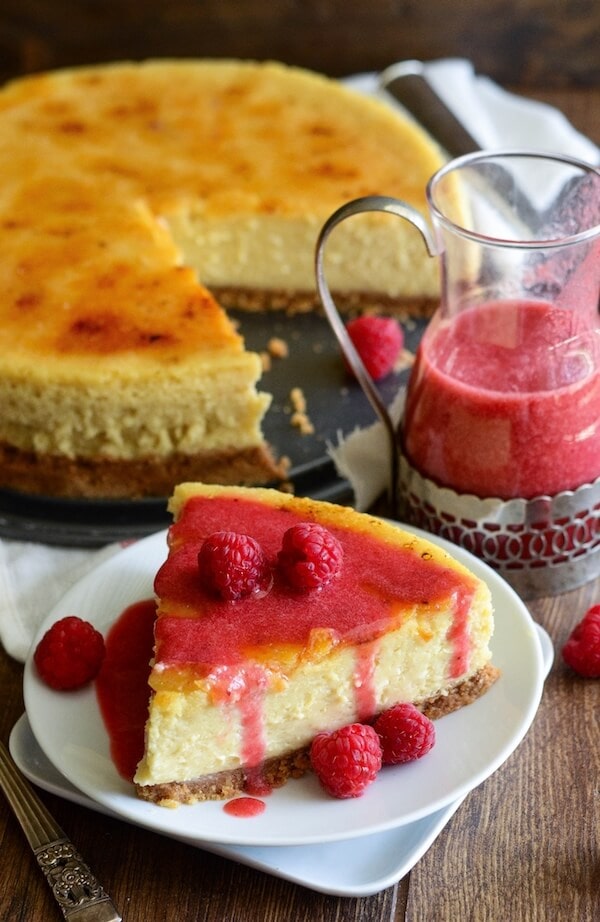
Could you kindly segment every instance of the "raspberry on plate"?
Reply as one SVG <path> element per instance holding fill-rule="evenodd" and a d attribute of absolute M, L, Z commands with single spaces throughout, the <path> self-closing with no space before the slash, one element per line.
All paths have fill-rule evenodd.
<path fill-rule="evenodd" d="M 105 652 L 104 638 L 89 622 L 75 616 L 67 616 L 54 623 L 45 634 L 37 646 L 33 658 L 40 676 L 46 684 L 57 690 L 72 690 L 82 687 L 94 678 L 100 670 Z"/>
<path fill-rule="evenodd" d="M 280 572 L 288 584 L 293 588 L 300 591 L 320 589 L 330 583 L 341 571 L 343 559 L 343 552 L 341 544 L 329 530 L 316 523 L 304 522 L 293 526 L 284 533 L 281 550 L 278 555 L 278 564 Z"/>
<path fill-rule="evenodd" d="M 346 325 L 346 329 L 368 372 L 374 380 L 379 380 L 391 372 L 403 346 L 404 338 L 402 329 L 397 321 L 390 317 L 379 317 L 371 315 L 363 315 L 351 321 Z"/>
<path fill-rule="evenodd" d="M 395 765 L 419 759 L 430 751 L 435 742 L 435 730 L 433 722 L 423 714 L 412 704 L 399 704 L 381 713 L 373 725 L 379 736 L 382 749 L 382 764 L 387 765 Z"/>
<path fill-rule="evenodd" d="M 590 608 L 577 626 L 573 630 L 563 648 L 562 653 L 564 661 L 581 676 L 588 678 L 600 678 L 600 603 Z"/>
<path fill-rule="evenodd" d="M 234 532 L 220 531 L 208 536 L 203 543 L 198 555 L 198 564 L 202 579 L 208 590 L 223 599 L 231 601 L 252 597 L 259 598 L 267 594 L 271 587 L 273 578 L 270 564 L 260 544 L 250 536 Z"/>
<path fill-rule="evenodd" d="M 353 723 L 330 733 L 320 733 L 315 737 L 311 746 L 310 756 L 313 769 L 324 789 L 334 797 L 342 799 L 361 796 L 365 790 L 376 778 L 382 763 L 380 742 L 377 734 L 371 726 L 357 723 Z"/>

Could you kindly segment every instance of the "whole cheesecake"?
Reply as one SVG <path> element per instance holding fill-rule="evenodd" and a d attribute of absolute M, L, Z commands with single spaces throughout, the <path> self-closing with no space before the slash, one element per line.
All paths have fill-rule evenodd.
<path fill-rule="evenodd" d="M 493 613 L 488 586 L 441 549 L 386 522 L 346 507 L 293 496 L 274 490 L 188 483 L 177 486 L 170 503 L 175 520 L 169 531 L 169 556 L 154 580 L 158 603 L 145 752 L 134 779 L 140 798 L 166 805 L 229 797 L 243 790 L 262 790 L 303 774 L 309 767 L 308 749 L 315 735 L 358 720 L 370 721 L 381 711 L 400 702 L 413 702 L 433 720 L 476 700 L 498 677 L 488 646 L 493 630 Z M 252 595 L 231 600 L 216 593 L 204 578 L 198 556 L 208 538 L 226 531 L 257 540 L 273 570 L 273 581 Z M 341 569 L 321 588 L 303 589 L 291 585 L 277 568 L 287 530 L 305 524 L 323 526 L 341 547 Z"/>
<path fill-rule="evenodd" d="M 167 496 L 177 481 L 199 479 L 222 483 L 268 483 L 284 476 L 285 468 L 265 445 L 260 426 L 270 398 L 256 390 L 262 367 L 258 355 L 249 352 L 222 307 L 310 309 L 317 303 L 313 274 L 314 245 L 323 221 L 346 200 L 369 193 L 393 194 L 425 211 L 424 187 L 441 162 L 439 150 L 417 126 L 389 107 L 317 75 L 271 63 L 169 60 L 106 65 L 44 74 L 10 82 L 0 94 L 0 487 L 59 496 Z M 436 269 L 409 224 L 380 214 L 353 218 L 332 235 L 327 254 L 328 279 L 340 302 L 348 306 L 419 310 L 430 306 L 437 293 Z"/>

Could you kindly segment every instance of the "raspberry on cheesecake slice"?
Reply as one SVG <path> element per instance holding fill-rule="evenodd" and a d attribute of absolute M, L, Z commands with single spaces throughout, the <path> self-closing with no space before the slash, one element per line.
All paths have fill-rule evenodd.
<path fill-rule="evenodd" d="M 158 603 L 145 750 L 134 780 L 140 797 L 163 804 L 229 797 L 242 790 L 265 791 L 309 770 L 309 746 L 318 733 L 335 730 L 356 721 L 369 722 L 394 704 L 410 702 L 434 719 L 475 700 L 498 678 L 488 646 L 494 626 L 490 592 L 482 581 L 440 548 L 385 521 L 348 508 L 267 489 L 185 483 L 176 488 L 169 505 L 175 518 L 168 535 L 169 554 L 154 580 Z"/>

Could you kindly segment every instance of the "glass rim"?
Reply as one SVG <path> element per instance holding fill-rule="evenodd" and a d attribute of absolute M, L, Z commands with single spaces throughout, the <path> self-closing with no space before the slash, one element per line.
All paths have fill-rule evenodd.
<path fill-rule="evenodd" d="M 450 160 L 433 174 L 426 186 L 426 196 L 431 213 L 444 227 L 469 240 L 491 246 L 521 249 L 543 249 L 567 247 L 581 242 L 588 241 L 600 236 L 600 222 L 574 234 L 551 238 L 519 239 L 491 236 L 464 227 L 449 218 L 435 203 L 434 190 L 439 181 L 450 174 L 472 164 L 486 161 L 491 162 L 518 158 L 559 163 L 578 169 L 583 173 L 597 176 L 600 182 L 600 167 L 569 155 L 530 149 L 493 149 L 475 151 Z"/>

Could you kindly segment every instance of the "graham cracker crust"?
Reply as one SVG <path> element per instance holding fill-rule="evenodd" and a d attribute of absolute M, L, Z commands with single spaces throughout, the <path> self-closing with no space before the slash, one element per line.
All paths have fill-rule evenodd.
<path fill-rule="evenodd" d="M 230 286 L 211 286 L 211 292 L 225 309 L 236 309 L 255 312 L 281 311 L 289 315 L 318 311 L 323 312 L 317 291 L 300 291 L 288 289 L 248 289 Z M 367 311 L 375 311 L 392 314 L 400 319 L 431 317 L 439 303 L 439 296 L 391 297 L 383 293 L 373 292 L 351 291 L 347 292 L 333 291 L 332 296 L 336 305 L 342 313 L 349 313 Z"/>
<path fill-rule="evenodd" d="M 289 463 L 284 459 L 276 461 L 267 445 L 245 449 L 204 453 L 195 455 L 175 454 L 165 458 L 149 457 L 132 460 L 117 460 L 105 457 L 73 459 L 55 455 L 45 455 L 22 451 L 8 444 L 0 444 L 0 488 L 15 490 L 32 495 L 71 498 L 134 499 L 169 496 L 177 483 L 196 480 L 218 484 L 249 485 L 262 485 L 280 482 L 286 478 Z"/>
<path fill-rule="evenodd" d="M 257 776 L 266 789 L 280 787 L 291 778 L 299 778 L 311 769 L 308 746 L 293 752 L 266 761 L 261 765 L 249 771 L 244 768 L 216 773 L 193 780 L 171 782 L 153 785 L 136 785 L 136 793 L 142 799 L 162 806 L 175 807 L 181 804 L 190 804 L 210 800 L 227 799 L 247 791 L 247 783 Z M 475 674 L 452 688 L 447 692 L 414 704 L 430 719 L 435 720 L 472 703 L 486 692 L 500 676 L 500 670 L 490 663 Z"/>

